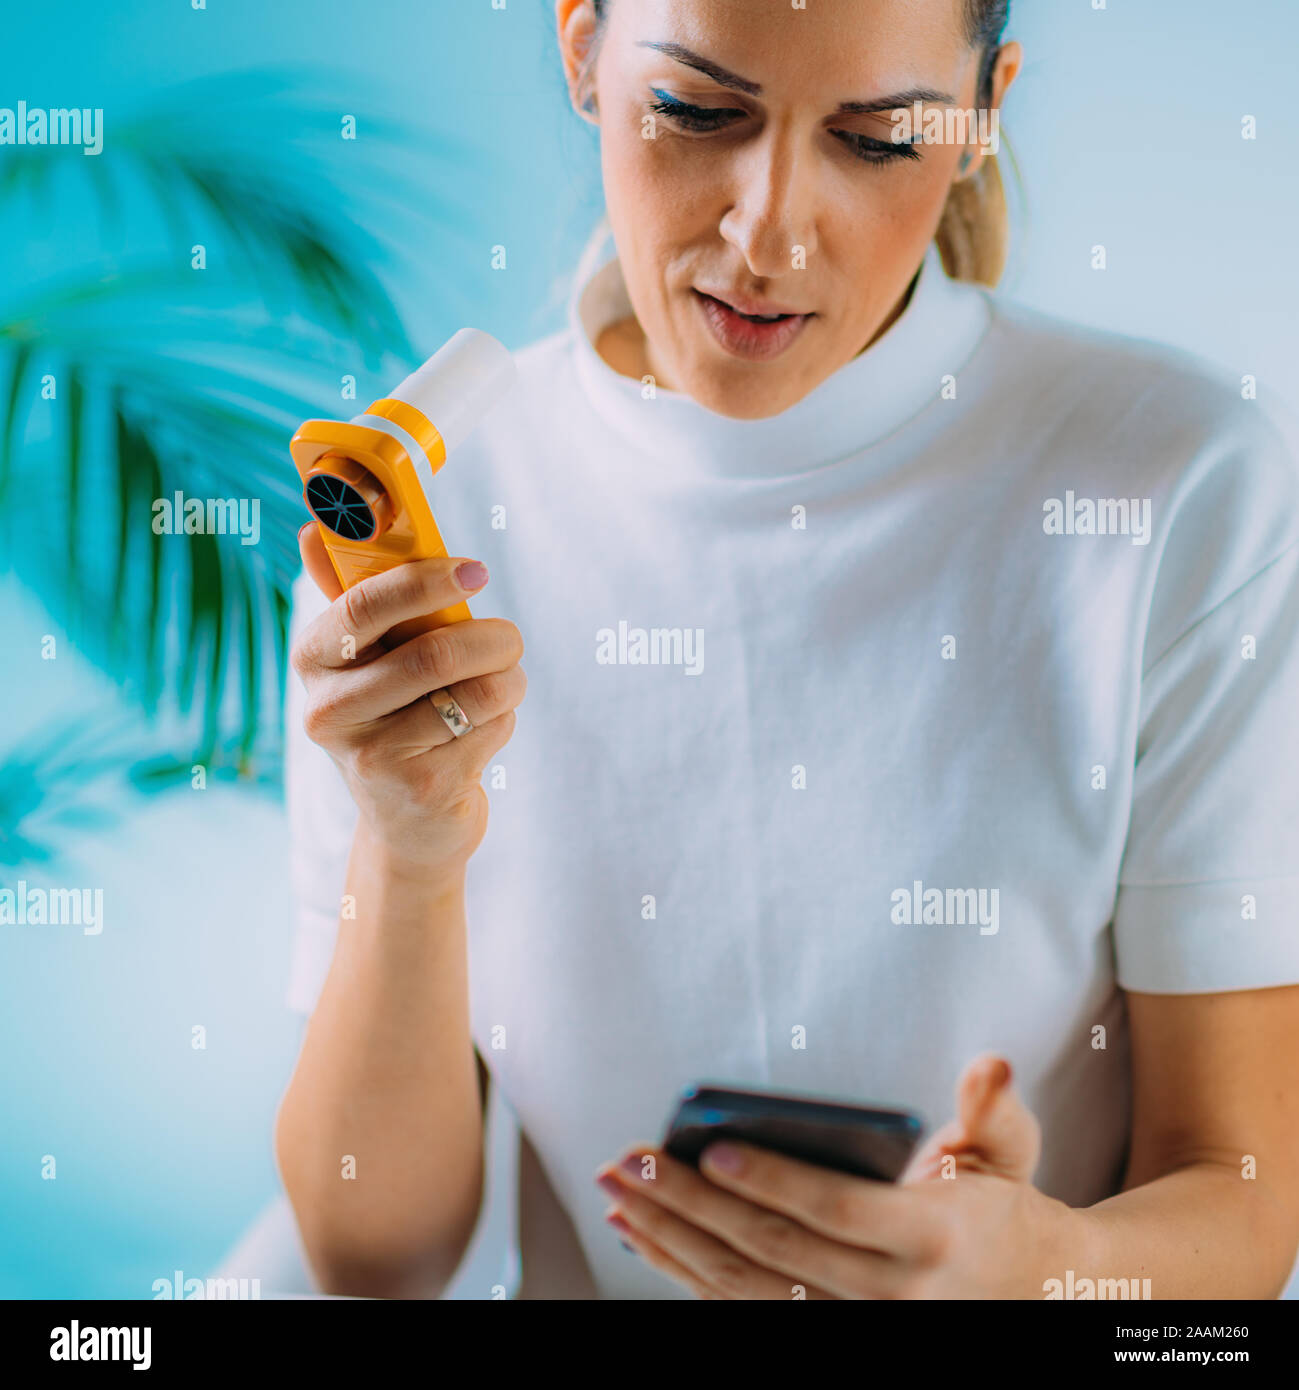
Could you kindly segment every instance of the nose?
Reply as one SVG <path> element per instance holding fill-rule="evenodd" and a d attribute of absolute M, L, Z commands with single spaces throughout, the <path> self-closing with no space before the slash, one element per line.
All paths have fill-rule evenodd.
<path fill-rule="evenodd" d="M 798 147 L 793 133 L 772 127 L 736 154 L 730 204 L 720 223 L 721 236 L 742 253 L 752 276 L 763 278 L 783 277 L 795 264 L 796 249 L 802 247 L 809 261 L 816 249 L 816 222 L 817 194 L 813 162 L 809 154 Z"/>

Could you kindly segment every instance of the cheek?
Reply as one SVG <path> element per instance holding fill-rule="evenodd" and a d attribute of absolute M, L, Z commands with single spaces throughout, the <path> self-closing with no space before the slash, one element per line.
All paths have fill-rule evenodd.
<path fill-rule="evenodd" d="M 604 132 L 602 154 L 605 203 L 640 319 L 651 336 L 664 332 L 661 303 L 665 288 L 679 288 L 698 258 L 701 247 L 713 253 L 720 239 L 719 227 L 726 209 L 718 194 L 723 182 L 707 172 L 697 150 L 684 150 L 681 143 L 661 133 L 657 139 L 642 139 L 636 115 L 630 115 Z"/>
<path fill-rule="evenodd" d="M 644 138 L 638 114 L 634 111 L 604 130 L 602 141 L 603 174 L 607 193 L 629 207 L 643 210 L 643 220 L 648 226 L 668 218 L 677 226 L 689 225 L 709 196 L 708 189 L 716 183 L 698 149 L 692 151 L 660 128 L 656 138 Z"/>
<path fill-rule="evenodd" d="M 641 139 L 639 123 L 633 113 L 604 124 L 601 137 L 601 155 L 605 200 L 611 222 L 625 255 L 637 248 L 652 245 L 663 236 L 664 221 L 676 221 L 668 212 L 674 212 L 678 201 L 663 161 L 656 156 L 652 141 Z"/>
<path fill-rule="evenodd" d="M 831 210 L 821 248 L 858 283 L 868 283 L 893 266 L 913 266 L 938 226 L 946 200 L 950 175 L 941 167 L 925 169 L 865 170 L 841 196 L 827 201 Z"/>
<path fill-rule="evenodd" d="M 923 242 L 941 217 L 951 179 L 951 159 L 926 157 L 921 165 L 905 165 L 896 168 L 866 169 L 853 181 L 851 194 L 837 201 L 854 224 L 897 235 L 904 235 L 913 230 Z"/>

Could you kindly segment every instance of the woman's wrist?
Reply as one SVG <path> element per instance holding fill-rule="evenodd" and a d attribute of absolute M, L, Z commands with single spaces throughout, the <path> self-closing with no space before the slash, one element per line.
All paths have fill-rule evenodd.
<path fill-rule="evenodd" d="M 1104 1226 L 1094 1218 L 1088 1209 L 1072 1207 L 1055 1199 L 1049 1199 L 1051 1206 L 1044 1227 L 1046 1234 L 1040 1278 L 1031 1296 L 1042 1298 L 1048 1297 L 1047 1280 L 1058 1280 L 1063 1285 L 1068 1283 L 1070 1270 L 1075 1278 L 1103 1277 L 1110 1264 L 1104 1253 Z"/>
<path fill-rule="evenodd" d="M 465 866 L 433 863 L 404 855 L 377 837 L 362 815 L 355 829 L 348 869 L 338 950 L 350 971 L 378 971 L 386 989 L 400 993 L 425 979 L 429 968 L 440 971 L 463 955 L 465 926 Z"/>
<path fill-rule="evenodd" d="M 402 886 L 415 888 L 432 900 L 461 896 L 464 890 L 467 860 L 437 861 L 406 853 L 390 844 L 361 815 L 357 823 L 353 851 L 363 856 L 368 873 Z"/>

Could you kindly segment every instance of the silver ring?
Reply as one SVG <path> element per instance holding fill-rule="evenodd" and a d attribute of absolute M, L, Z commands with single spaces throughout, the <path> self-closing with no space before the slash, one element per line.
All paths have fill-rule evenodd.
<path fill-rule="evenodd" d="M 454 737 L 458 738 L 470 731 L 473 727 L 461 707 L 445 687 L 429 693 L 428 697 L 433 706 Z"/>

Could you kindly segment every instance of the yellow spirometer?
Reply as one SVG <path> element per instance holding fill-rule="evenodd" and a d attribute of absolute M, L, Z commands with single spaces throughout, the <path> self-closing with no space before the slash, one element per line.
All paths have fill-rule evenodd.
<path fill-rule="evenodd" d="M 515 368 L 511 352 L 488 333 L 468 328 L 459 330 L 441 349 L 366 412 L 347 421 L 312 419 L 301 424 L 290 442 L 290 454 L 302 480 L 304 501 L 316 522 L 340 584 L 345 590 L 367 577 L 411 560 L 445 556 L 449 554 L 432 512 L 433 479 L 457 447 L 514 382 Z M 427 630 L 472 617 L 464 602 L 395 626 L 385 639 L 390 647 Z"/>

